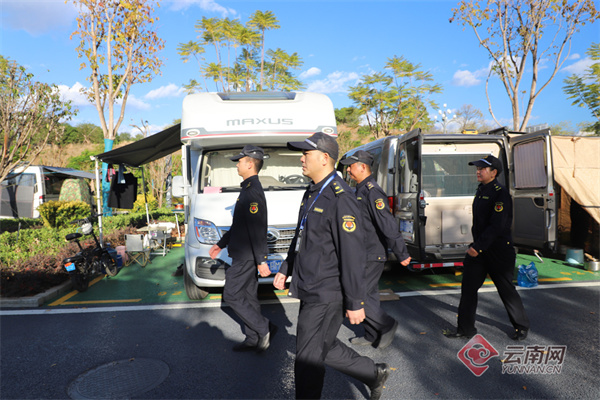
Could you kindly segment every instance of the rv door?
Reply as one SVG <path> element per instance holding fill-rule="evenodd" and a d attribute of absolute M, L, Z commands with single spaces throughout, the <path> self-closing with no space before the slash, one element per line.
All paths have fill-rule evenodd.
<path fill-rule="evenodd" d="M 509 157 L 511 165 L 510 188 L 513 199 L 513 235 L 515 244 L 540 249 L 547 248 L 554 251 L 557 244 L 557 201 L 555 195 L 550 134 L 550 130 L 546 129 L 532 133 L 509 137 L 510 148 Z"/>
<path fill-rule="evenodd" d="M 416 129 L 401 136 L 398 140 L 396 162 L 396 185 L 397 195 L 395 215 L 399 222 L 399 227 L 412 258 L 424 258 L 425 238 L 425 204 L 421 191 L 420 173 L 421 169 L 421 151 L 423 139 L 420 129 Z"/>

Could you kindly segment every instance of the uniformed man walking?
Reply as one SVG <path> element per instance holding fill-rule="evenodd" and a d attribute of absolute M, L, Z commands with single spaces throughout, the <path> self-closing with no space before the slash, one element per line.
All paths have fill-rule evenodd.
<path fill-rule="evenodd" d="M 288 149 L 304 152 L 301 158 L 303 174 L 312 180 L 302 200 L 296 232 L 286 259 L 274 280 L 274 287 L 284 289 L 286 277 L 291 274 L 292 278 L 289 295 L 301 300 L 297 331 L 295 374 L 296 399 L 317 399 L 321 396 L 326 364 L 367 384 L 371 390 L 371 400 L 380 398 L 384 384 L 389 374 L 388 366 L 384 364 L 375 364 L 370 358 L 361 356 L 336 338 L 346 313 L 351 324 L 360 324 L 365 318 L 365 302 L 364 267 L 366 259 L 364 245 L 363 221 L 355 198 L 346 184 L 336 173 L 334 168 L 338 153 L 338 146 L 334 138 L 321 132 L 317 132 L 303 142 L 288 142 Z"/>
<path fill-rule="evenodd" d="M 477 179 L 480 183 L 473 202 L 473 222 L 472 233 L 474 242 L 470 245 L 463 263 L 464 267 L 461 289 L 461 297 L 458 310 L 458 326 L 456 332 L 445 334 L 450 338 L 470 338 L 476 334 L 475 320 L 478 297 L 477 293 L 488 273 L 494 283 L 515 330 L 512 336 L 513 340 L 524 340 L 527 336 L 529 328 L 529 321 L 519 295 L 513 283 L 516 254 L 514 250 L 511 231 L 512 217 L 512 199 L 506 188 L 498 183 L 497 176 L 502 170 L 502 165 L 496 157 L 489 155 L 481 159 L 468 163 L 477 167 Z"/>
<path fill-rule="evenodd" d="M 258 173 L 262 167 L 263 163 L 264 152 L 262 148 L 250 145 L 246 145 L 240 153 L 230 159 L 237 162 L 238 174 L 244 179 L 241 183 L 241 191 L 235 206 L 231 228 L 223 236 L 219 242 L 211 247 L 209 254 L 212 259 L 216 258 L 221 250 L 227 246 L 229 255 L 232 259 L 232 265 L 225 270 L 226 279 L 223 294 L 223 298 L 244 323 L 245 341 L 233 347 L 234 351 L 254 350 L 261 352 L 267 349 L 270 344 L 271 329 L 276 329 L 261 313 L 257 294 L 258 284 L 258 274 L 264 277 L 270 276 L 270 270 L 266 262 L 268 253 L 267 242 L 267 212 L 266 201 L 263 189 L 258 177 Z"/>
<path fill-rule="evenodd" d="M 367 295 L 365 310 L 366 317 L 363 323 L 366 335 L 353 338 L 349 341 L 353 344 L 362 345 L 372 345 L 381 349 L 388 347 L 392 342 L 398 325 L 397 321 L 391 317 L 380 307 L 379 286 L 379 280 L 384 268 L 384 264 L 387 259 L 387 248 L 391 249 L 402 266 L 407 266 L 410 262 L 411 258 L 408 253 L 405 243 L 399 230 L 397 222 L 391 213 L 387 204 L 386 194 L 377 183 L 371 172 L 373 158 L 371 154 L 363 150 L 359 150 L 351 156 L 339 162 L 348 166 L 347 171 L 350 177 L 357 182 L 355 193 L 362 213 L 365 218 L 365 238 L 367 253 L 366 273 Z"/>

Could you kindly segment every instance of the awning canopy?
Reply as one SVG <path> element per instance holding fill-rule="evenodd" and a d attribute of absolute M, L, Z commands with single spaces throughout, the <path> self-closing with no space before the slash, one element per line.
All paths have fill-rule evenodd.
<path fill-rule="evenodd" d="M 554 175 L 555 181 L 600 224 L 600 137 L 578 137 L 552 136 L 552 144 Z"/>
<path fill-rule="evenodd" d="M 134 167 L 138 167 L 145 164 L 156 160 L 173 153 L 181 149 L 180 130 L 180 124 L 176 124 L 160 132 L 122 147 L 95 156 L 103 162 L 110 164 L 123 164 Z"/>

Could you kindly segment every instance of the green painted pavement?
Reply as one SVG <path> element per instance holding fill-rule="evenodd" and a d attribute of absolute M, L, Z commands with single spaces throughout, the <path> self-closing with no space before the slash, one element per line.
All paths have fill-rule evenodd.
<path fill-rule="evenodd" d="M 172 276 L 179 265 L 184 263 L 184 247 L 175 247 L 165 256 L 156 255 L 151 257 L 151 262 L 144 269 L 135 263 L 123 267 L 116 277 L 100 277 L 93 281 L 87 291 L 82 293 L 74 291 L 53 299 L 44 305 L 50 307 L 84 307 L 102 305 L 131 304 L 158 304 L 190 302 L 184 290 L 183 276 Z M 412 291 L 456 289 L 460 288 L 461 276 L 460 269 L 440 268 L 418 272 L 412 272 L 404 268 L 397 267 L 383 274 L 380 284 L 380 289 L 396 292 L 408 292 Z M 581 266 L 571 266 L 560 260 L 545 258 L 543 263 L 533 255 L 518 254 L 516 264 L 528 264 L 533 261 L 538 269 L 540 285 L 559 283 L 600 280 L 600 273 L 587 271 Z M 287 295 L 285 291 L 272 290 L 268 285 L 262 285 L 258 295 L 262 298 L 270 298 Z M 204 301 L 220 301 L 222 290 L 215 288 Z M 484 284 L 485 286 L 494 284 L 489 279 Z"/>

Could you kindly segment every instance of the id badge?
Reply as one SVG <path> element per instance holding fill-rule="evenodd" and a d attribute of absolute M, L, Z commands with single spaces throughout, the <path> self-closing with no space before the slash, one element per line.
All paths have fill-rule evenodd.
<path fill-rule="evenodd" d="M 300 229 L 298 233 L 298 236 L 296 242 L 295 251 L 296 253 L 299 252 L 300 247 L 302 239 L 303 229 Z"/>

